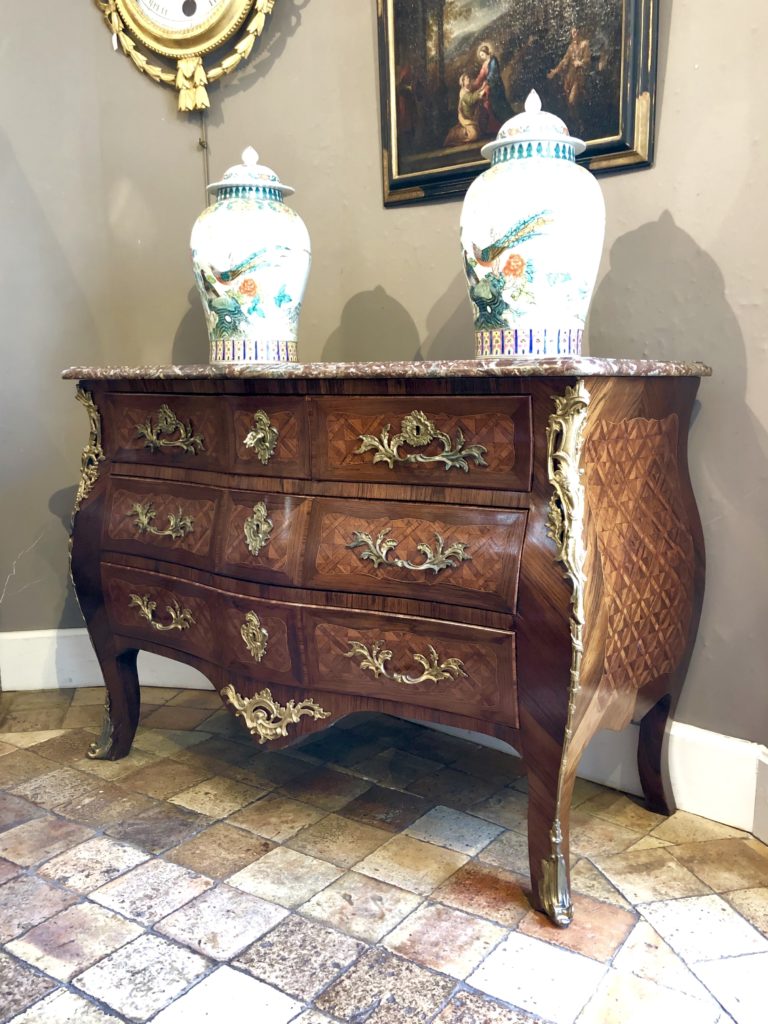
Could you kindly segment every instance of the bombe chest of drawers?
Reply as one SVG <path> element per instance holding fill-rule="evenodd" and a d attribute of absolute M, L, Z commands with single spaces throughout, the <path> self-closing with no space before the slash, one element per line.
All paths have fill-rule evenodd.
<path fill-rule="evenodd" d="M 662 751 L 664 724 L 677 699 L 694 638 L 703 590 L 704 558 L 700 524 L 688 476 L 686 449 L 691 410 L 704 365 L 586 359 L 571 360 L 282 365 L 277 367 L 170 367 L 68 370 L 90 421 L 74 518 L 71 573 L 105 680 L 108 718 L 90 756 L 114 759 L 128 754 L 140 715 L 136 655 L 140 648 L 188 663 L 202 671 L 256 740 L 283 746 L 356 710 L 376 711 L 485 733 L 507 742 L 521 754 L 528 775 L 530 871 L 534 904 L 563 926 L 571 919 L 568 830 L 571 795 L 580 756 L 595 731 L 640 721 L 639 769 L 647 800 L 658 811 L 673 807 Z"/>

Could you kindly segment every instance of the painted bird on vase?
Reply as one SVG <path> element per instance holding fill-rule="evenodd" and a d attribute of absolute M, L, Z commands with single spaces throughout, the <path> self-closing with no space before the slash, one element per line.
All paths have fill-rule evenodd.
<path fill-rule="evenodd" d="M 542 211 L 520 222 L 498 240 L 481 249 L 473 242 L 473 252 L 476 263 L 481 266 L 487 267 L 492 265 L 502 253 L 513 246 L 521 243 L 539 235 L 542 227 L 551 222 L 550 211 Z"/>

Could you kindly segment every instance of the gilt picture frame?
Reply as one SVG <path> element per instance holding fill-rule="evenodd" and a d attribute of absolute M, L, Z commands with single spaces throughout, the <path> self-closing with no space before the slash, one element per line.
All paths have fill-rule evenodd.
<path fill-rule="evenodd" d="M 480 151 L 506 119 L 521 111 L 531 88 L 539 92 L 544 109 L 562 117 L 572 134 L 585 140 L 587 150 L 577 159 L 595 173 L 617 172 L 652 166 L 654 150 L 658 0 L 377 0 L 384 206 L 462 196 L 474 177 L 489 166 Z"/>

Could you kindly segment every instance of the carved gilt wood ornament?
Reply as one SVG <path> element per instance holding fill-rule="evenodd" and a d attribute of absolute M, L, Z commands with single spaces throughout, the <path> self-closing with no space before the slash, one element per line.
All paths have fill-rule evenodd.
<path fill-rule="evenodd" d="M 564 396 L 555 398 L 556 410 L 550 417 L 546 433 L 548 478 L 554 489 L 549 503 L 548 532 L 557 547 L 557 558 L 565 567 L 565 574 L 572 586 L 570 626 L 571 642 L 571 657 L 568 710 L 556 798 L 555 816 L 550 833 L 551 853 L 543 863 L 539 895 L 551 919 L 563 928 L 571 922 L 573 913 L 562 846 L 561 813 L 563 783 L 565 778 L 576 698 L 579 688 L 583 645 L 585 572 L 586 551 L 583 534 L 585 495 L 580 464 L 590 395 L 584 383 L 580 379 L 573 388 L 566 388 Z"/>
<path fill-rule="evenodd" d="M 309 716 L 316 720 L 330 717 L 330 713 L 308 698 L 299 702 L 291 700 L 285 705 L 281 705 L 274 699 L 270 690 L 265 688 L 252 697 L 247 698 L 239 694 L 231 683 L 221 689 L 221 696 L 229 701 L 236 715 L 242 718 L 249 732 L 258 738 L 260 743 L 287 736 L 287 725 L 298 723 L 301 716 Z"/>
<path fill-rule="evenodd" d="M 276 0 L 94 0 L 101 12 L 112 35 L 113 46 L 129 57 L 137 69 L 157 82 L 177 89 L 179 111 L 204 110 L 210 106 L 207 86 L 235 69 L 250 55 L 257 37 L 262 34 L 267 17 L 272 11 Z M 164 58 L 161 64 L 153 63 L 141 46 Z M 218 63 L 206 66 L 203 60 L 216 50 Z"/>

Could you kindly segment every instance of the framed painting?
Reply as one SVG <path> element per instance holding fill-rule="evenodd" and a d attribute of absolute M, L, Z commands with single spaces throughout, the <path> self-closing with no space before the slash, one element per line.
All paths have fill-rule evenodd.
<path fill-rule="evenodd" d="M 572 134 L 586 141 L 586 152 L 577 159 L 598 174 L 651 166 L 653 155 L 658 0 L 378 0 L 384 205 L 461 196 L 473 178 L 489 165 L 479 152 L 507 119 L 522 110 L 530 89 L 538 91 L 544 109 L 562 117 Z"/>

